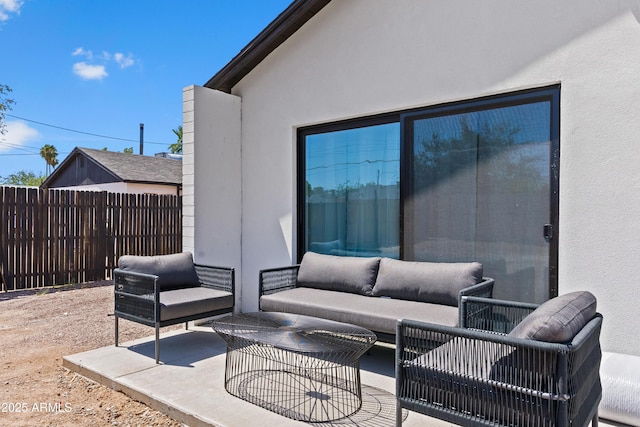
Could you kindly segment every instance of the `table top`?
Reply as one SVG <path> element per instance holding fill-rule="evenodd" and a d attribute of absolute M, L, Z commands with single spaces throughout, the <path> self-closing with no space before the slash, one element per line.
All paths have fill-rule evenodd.
<path fill-rule="evenodd" d="M 267 345 L 280 349 L 307 354 L 317 353 L 352 352 L 362 353 L 372 346 L 377 338 L 375 334 L 367 329 L 354 325 L 308 316 L 287 313 L 271 312 L 236 313 L 212 321 L 212 328 L 228 343 L 232 340 L 246 340 L 248 345 L 253 344 Z"/>

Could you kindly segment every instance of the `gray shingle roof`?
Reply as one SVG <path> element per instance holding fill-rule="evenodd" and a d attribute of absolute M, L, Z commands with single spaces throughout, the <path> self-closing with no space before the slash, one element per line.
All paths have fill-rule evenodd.
<path fill-rule="evenodd" d="M 180 185 L 182 182 L 182 160 L 177 160 L 151 156 L 146 156 L 77 147 L 77 150 L 81 152 L 118 177 L 124 182 L 146 182 L 151 183 L 174 184 Z"/>

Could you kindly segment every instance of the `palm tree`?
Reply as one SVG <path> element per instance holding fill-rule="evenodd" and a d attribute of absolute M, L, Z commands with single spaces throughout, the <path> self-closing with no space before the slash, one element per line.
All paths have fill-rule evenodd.
<path fill-rule="evenodd" d="M 178 137 L 177 142 L 169 146 L 171 153 L 176 154 L 181 154 L 183 151 L 183 145 L 182 143 L 183 129 L 181 124 L 177 129 L 172 129 L 173 133 Z"/>
<path fill-rule="evenodd" d="M 56 148 L 52 145 L 46 144 L 41 148 L 40 153 L 41 156 L 45 161 L 47 165 L 47 176 L 50 174 L 51 168 L 55 167 L 58 163 L 57 157 L 58 153 Z"/>

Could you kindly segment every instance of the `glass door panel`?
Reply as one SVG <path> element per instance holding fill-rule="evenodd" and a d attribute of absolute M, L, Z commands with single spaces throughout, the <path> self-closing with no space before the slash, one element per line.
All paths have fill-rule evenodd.
<path fill-rule="evenodd" d="M 551 166 L 551 101 L 537 102 L 464 112 L 409 116 L 405 122 L 408 148 L 408 196 L 404 204 L 405 225 L 404 230 L 405 258 L 424 261 L 451 262 L 479 261 L 483 263 L 485 275 L 496 279 L 495 298 L 541 303 L 549 298 L 549 246 L 543 235 L 544 225 L 550 222 Z"/>

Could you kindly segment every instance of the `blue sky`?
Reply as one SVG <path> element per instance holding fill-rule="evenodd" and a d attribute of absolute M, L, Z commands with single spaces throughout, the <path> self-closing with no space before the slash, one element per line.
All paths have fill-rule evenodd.
<path fill-rule="evenodd" d="M 8 96 L 16 102 L 5 118 L 7 132 L 0 136 L 0 176 L 4 177 L 22 170 L 44 173 L 47 166 L 38 153 L 45 144 L 56 146 L 60 163 L 75 146 L 120 151 L 130 147 L 139 153 L 140 123 L 144 123 L 144 155 L 167 151 L 176 138 L 172 131 L 182 124 L 182 88 L 193 84 L 202 86 L 290 4 L 290 0 L 0 0 L 0 84 L 7 85 L 13 90 Z"/>

